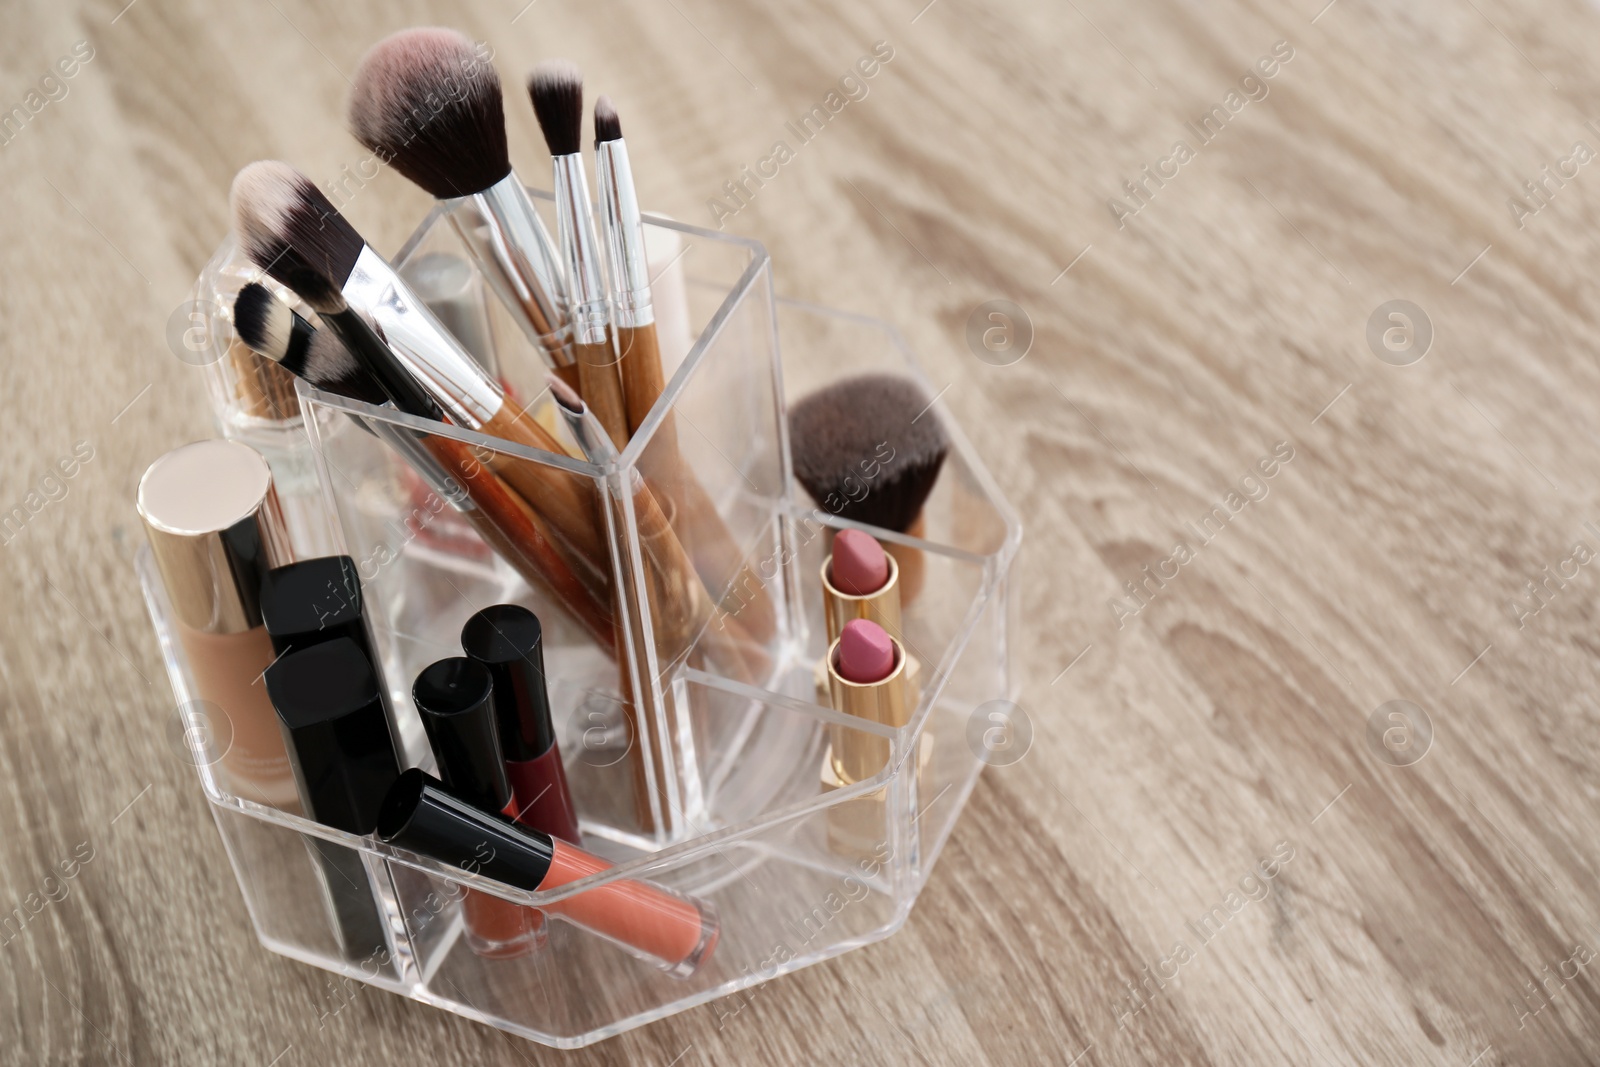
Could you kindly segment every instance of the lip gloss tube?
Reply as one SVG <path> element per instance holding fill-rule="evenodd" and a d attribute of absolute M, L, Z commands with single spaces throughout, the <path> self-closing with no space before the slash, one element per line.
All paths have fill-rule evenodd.
<path fill-rule="evenodd" d="M 439 660 L 419 673 L 412 691 L 442 776 L 453 793 L 484 809 L 509 813 L 515 808 L 495 725 L 491 677 L 486 667 L 461 656 Z M 509 959 L 527 955 L 545 944 L 544 915 L 537 909 L 517 905 L 495 896 L 466 888 L 463 903 L 468 943 L 477 956 L 487 959 Z M 472 857 L 463 868 L 477 874 L 483 857 Z"/>
<path fill-rule="evenodd" d="M 417 768 L 403 774 L 385 799 L 376 832 L 382 841 L 453 866 L 477 864 L 482 875 L 526 891 L 550 890 L 609 868 L 610 863 L 562 840 L 479 809 L 448 792 L 441 782 Z M 682 978 L 691 974 L 713 954 L 720 928 L 711 906 L 646 881 L 627 879 L 610 882 L 548 906 L 549 910 Z"/>
<path fill-rule="evenodd" d="M 461 644 L 467 656 L 488 668 L 493 680 L 493 702 L 505 768 L 511 784 L 516 821 L 526 826 L 577 844 L 581 844 L 581 831 L 565 773 L 550 710 L 542 650 L 542 626 L 534 612 L 515 604 L 502 604 L 483 609 L 472 616 L 461 631 Z"/>

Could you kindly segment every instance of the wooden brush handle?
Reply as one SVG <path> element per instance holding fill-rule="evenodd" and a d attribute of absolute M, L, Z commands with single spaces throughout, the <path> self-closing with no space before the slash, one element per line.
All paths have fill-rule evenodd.
<path fill-rule="evenodd" d="M 592 483 L 572 472 L 496 452 L 489 459 L 489 464 L 546 522 L 558 539 L 583 561 L 583 573 L 590 588 L 600 593 L 609 586 L 610 554 L 601 535 Z M 562 455 L 567 454 L 558 441 L 533 418 L 508 399 L 495 416 L 479 427 L 480 432 L 525 446 Z"/>
<path fill-rule="evenodd" d="M 581 396 L 582 391 L 578 363 L 572 363 L 554 366 L 550 372 L 555 374 L 562 382 Z"/>
<path fill-rule="evenodd" d="M 627 431 L 630 436 L 638 431 L 664 390 L 664 377 L 656 328 L 653 323 L 643 327 L 618 327 L 616 332 L 622 390 L 625 398 Z M 652 448 L 661 441 L 659 432 Z"/>
<path fill-rule="evenodd" d="M 674 663 L 694 649 L 702 652 L 726 675 L 749 685 L 764 683 L 771 659 L 738 618 L 727 614 L 714 618 L 713 607 L 705 589 L 657 496 L 641 478 L 634 496 L 635 519 L 644 560 L 657 654 L 661 666 Z"/>
<path fill-rule="evenodd" d="M 598 419 L 619 452 L 626 447 L 629 436 L 623 389 L 615 355 L 609 343 L 574 344 L 579 380 L 579 391 L 585 403 Z"/>
<path fill-rule="evenodd" d="M 677 505 L 678 531 L 697 571 L 725 613 L 736 614 L 750 636 L 765 644 L 776 634 L 776 614 L 766 587 L 747 562 L 734 569 L 734 562 L 744 559 L 741 549 L 693 471 L 682 461 L 672 412 L 666 412 L 640 463 L 658 487 L 663 487 Z M 630 435 L 637 432 L 659 399 L 665 385 L 656 326 L 652 324 L 644 327 L 618 327 L 616 336 L 621 357 L 619 361 Z"/>
<path fill-rule="evenodd" d="M 574 572 L 546 534 L 543 525 L 531 508 L 488 467 L 479 461 L 468 445 L 443 436 L 426 436 L 422 442 L 427 451 L 461 484 L 476 507 L 463 513 L 482 537 L 532 585 L 543 589 L 581 624 L 610 656 L 616 654 L 615 619 L 607 603 L 598 599 Z"/>

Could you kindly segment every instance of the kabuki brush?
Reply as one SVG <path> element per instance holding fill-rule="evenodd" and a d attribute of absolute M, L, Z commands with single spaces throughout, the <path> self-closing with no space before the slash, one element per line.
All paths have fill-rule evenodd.
<path fill-rule="evenodd" d="M 356 139 L 449 208 L 448 217 L 489 282 L 530 341 L 542 350 L 548 363 L 574 385 L 578 380 L 569 341 L 561 259 L 524 186 L 512 170 L 508 153 L 501 83 L 492 66 L 467 37 L 453 29 L 431 27 L 403 30 L 380 41 L 367 52 L 357 69 L 348 109 L 348 126 Z"/>

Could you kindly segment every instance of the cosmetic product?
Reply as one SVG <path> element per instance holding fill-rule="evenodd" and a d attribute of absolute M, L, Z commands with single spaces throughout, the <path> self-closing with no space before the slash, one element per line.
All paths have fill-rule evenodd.
<path fill-rule="evenodd" d="M 260 283 L 249 283 L 238 292 L 234 305 L 234 322 L 241 341 L 290 375 L 307 378 L 319 388 L 368 403 L 383 404 L 387 397 L 349 351 L 333 334 L 318 330 Z"/>
<path fill-rule="evenodd" d="M 545 590 L 583 625 L 609 655 L 614 651 L 614 633 L 609 594 L 602 582 L 585 582 L 554 543 L 544 519 L 490 466 L 483 464 L 467 445 L 446 437 L 406 431 L 385 422 L 362 423 L 387 441 L 436 492 L 462 512 L 484 540 L 533 585 Z M 282 305 L 274 300 L 249 321 L 261 323 L 251 331 L 266 353 L 284 352 L 285 367 L 292 353 L 304 353 L 294 364 L 295 372 L 317 386 L 378 403 L 390 397 L 400 410 L 429 419 L 440 413 L 432 398 L 421 390 L 364 318 L 348 311 L 332 315 L 342 335 L 315 329 L 297 316 L 285 323 Z M 340 300 L 327 282 L 308 268 L 296 271 L 303 290 L 320 292 L 323 300 Z"/>
<path fill-rule="evenodd" d="M 273 565 L 287 561 L 289 549 L 268 463 L 256 450 L 236 441 L 218 439 L 190 443 L 164 455 L 145 471 L 138 488 L 138 509 L 173 612 L 174 629 L 190 666 L 196 700 L 204 704 L 211 734 L 219 739 L 222 782 L 235 795 L 263 804 L 293 809 L 297 799 L 288 757 L 261 676 L 275 655 L 261 618 L 259 598 L 262 578 Z"/>
<path fill-rule="evenodd" d="M 351 834 L 366 836 L 375 828 L 382 799 L 400 773 L 398 755 L 379 681 L 366 654 L 355 640 L 342 636 L 284 653 L 265 671 L 264 683 L 279 721 L 304 813 L 317 822 Z M 374 959 L 385 950 L 383 895 L 387 877 L 375 860 L 373 871 L 357 850 L 308 835 L 304 839 L 320 872 L 322 886 L 346 959 Z"/>
<path fill-rule="evenodd" d="M 449 208 L 448 217 L 497 294 L 532 343 L 543 352 L 549 365 L 577 382 L 572 363 L 561 260 L 524 187 L 511 168 L 507 145 L 501 84 L 486 54 L 458 31 L 429 26 L 400 31 L 373 45 L 361 60 L 355 75 L 348 111 L 348 125 L 355 138 Z"/>
<path fill-rule="evenodd" d="M 535 613 L 519 605 L 501 604 L 480 610 L 469 619 L 460 634 L 464 654 L 486 667 L 492 677 L 493 703 L 505 770 L 510 782 L 515 820 L 524 825 L 580 845 L 581 834 L 552 719 L 544 668 L 542 627 Z"/>
<path fill-rule="evenodd" d="M 243 250 L 259 267 L 291 288 L 312 307 L 403 412 L 420 413 L 402 394 L 418 388 L 455 423 L 530 448 L 565 456 L 560 443 L 507 396 L 416 297 L 397 273 L 372 250 L 312 182 L 287 164 L 263 160 L 245 167 L 236 177 L 231 192 L 235 226 Z M 494 451 L 486 462 L 551 528 L 583 581 L 598 592 L 609 584 L 609 562 L 595 514 L 593 484 L 571 472 Z M 395 362 L 412 382 L 408 388 L 380 365 Z"/>
<path fill-rule="evenodd" d="M 897 375 L 871 374 L 847 378 L 814 392 L 792 406 L 788 417 L 794 476 L 824 511 L 842 518 L 915 537 L 922 536 L 922 508 L 936 482 L 950 444 L 932 406 L 933 401 L 915 381 Z M 885 547 L 897 560 L 901 603 L 912 603 L 923 585 L 924 562 L 922 551 L 892 542 Z"/>
<path fill-rule="evenodd" d="M 601 214 L 601 232 L 610 283 L 610 295 L 626 412 L 627 433 L 631 437 L 650 414 L 664 386 L 641 218 L 627 145 L 623 138 L 619 116 L 608 96 L 600 96 L 594 108 L 595 151 Z M 668 444 L 676 452 L 675 443 L 661 440 L 662 431 L 675 436 L 675 430 L 665 421 L 656 438 L 657 444 Z"/>
<path fill-rule="evenodd" d="M 356 563 L 350 556 L 340 555 L 301 560 L 269 571 L 264 579 L 261 600 L 262 617 L 277 656 L 339 638 L 350 638 L 374 666 L 380 661 L 375 652 Z M 381 694 L 391 730 L 407 766 L 421 763 L 427 749 L 421 724 L 408 705 L 397 706 L 385 688 Z"/>
<path fill-rule="evenodd" d="M 509 816 L 515 813 L 515 804 L 498 737 L 491 676 L 487 668 L 471 659 L 452 657 L 435 662 L 420 673 L 413 684 L 413 694 L 438 765 L 441 779 L 452 794 L 477 808 Z M 468 943 L 476 955 L 488 959 L 512 959 L 535 951 L 545 941 L 544 916 L 536 909 L 528 908 L 467 888 L 462 904 Z"/>
<path fill-rule="evenodd" d="M 606 256 L 628 432 L 631 438 L 650 415 L 663 391 L 664 377 L 644 234 L 629 154 L 618 115 L 609 97 L 601 96 L 595 104 L 594 124 L 602 240 Z M 745 555 L 693 471 L 682 464 L 672 412 L 665 412 L 639 465 L 660 491 L 672 497 L 678 511 L 680 537 L 705 585 L 714 596 L 725 591 L 723 610 L 737 611 L 742 625 L 755 640 L 770 641 L 776 632 L 776 616 L 767 589 L 745 561 Z"/>
<path fill-rule="evenodd" d="M 611 868 L 608 862 L 547 833 L 522 827 L 501 816 L 483 811 L 446 790 L 441 782 L 416 768 L 403 774 L 386 797 L 377 833 L 382 841 L 463 869 L 473 867 L 485 877 L 528 892 L 552 890 Z M 714 951 L 720 927 L 710 906 L 650 882 L 626 879 L 611 881 L 549 905 L 545 910 L 562 916 L 678 976 L 691 975 Z"/>
<path fill-rule="evenodd" d="M 402 276 L 430 310 L 490 376 L 500 378 L 500 370 L 487 314 L 481 277 L 463 257 L 445 252 L 429 252 L 409 260 L 401 270 Z"/>
<path fill-rule="evenodd" d="M 886 552 L 876 539 L 859 530 L 847 529 L 834 534 L 831 554 L 822 563 L 820 573 L 827 644 L 831 648 L 847 623 L 855 619 L 867 619 L 881 627 L 905 646 L 898 586 L 899 567 L 895 557 Z M 816 684 L 819 703 L 832 704 L 832 698 L 825 658 L 817 663 Z M 915 693 L 920 677 L 920 662 L 907 652 L 906 680 Z M 847 745 L 860 736 L 851 733 L 842 741 Z"/>
<path fill-rule="evenodd" d="M 281 655 L 340 637 L 351 639 L 369 660 L 375 662 L 357 569 L 352 557 L 341 555 L 302 560 L 272 569 L 265 575 L 261 599 L 262 616 L 276 654 Z"/>
<path fill-rule="evenodd" d="M 593 227 L 593 211 L 580 147 L 583 121 L 582 75 L 576 66 L 565 60 L 548 60 L 537 65 L 527 79 L 529 95 L 552 158 L 557 215 L 557 240 L 565 268 L 572 332 L 572 350 L 578 366 L 579 390 L 620 452 L 629 436 L 622 381 L 613 347 L 599 245 Z"/>
<path fill-rule="evenodd" d="M 911 671 L 913 663 L 898 640 L 872 620 L 857 617 L 844 624 L 837 639 L 832 642 L 825 661 L 831 705 L 840 712 L 893 728 L 907 725 L 919 697 Z M 889 738 L 829 724 L 829 747 L 821 769 L 820 782 L 823 792 L 847 787 L 879 773 L 887 764 L 892 751 Z M 880 789 L 828 809 L 829 842 L 834 851 L 846 855 L 864 855 L 879 847 L 885 835 L 886 790 Z M 931 735 L 925 734 L 916 754 L 916 773 L 920 774 L 931 758 Z"/>

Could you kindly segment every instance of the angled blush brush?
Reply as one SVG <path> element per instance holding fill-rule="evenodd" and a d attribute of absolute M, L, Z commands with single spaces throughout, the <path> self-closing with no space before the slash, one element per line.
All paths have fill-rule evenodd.
<path fill-rule="evenodd" d="M 448 217 L 493 288 L 530 341 L 542 350 L 548 363 L 570 381 L 577 381 L 570 348 L 561 260 L 549 234 L 509 161 L 501 84 L 493 68 L 467 37 L 452 29 L 429 27 L 403 30 L 369 48 L 357 68 L 348 108 L 348 126 L 358 141 L 449 208 Z"/>
<path fill-rule="evenodd" d="M 456 423 L 525 447 L 565 456 L 559 441 L 516 405 L 418 299 L 394 269 L 373 251 L 312 182 L 287 164 L 265 160 L 245 167 L 235 178 L 231 194 L 236 229 L 243 249 L 253 262 L 301 296 L 336 331 L 350 330 L 346 344 L 359 359 L 368 344 L 366 316 L 383 336 L 369 371 L 378 379 L 382 362 L 396 362 L 406 381 L 379 382 L 405 392 L 412 383 Z M 488 462 L 547 522 L 560 541 L 574 554 L 586 581 L 603 598 L 609 578 L 609 554 L 602 542 L 594 510 L 592 486 L 576 474 L 495 451 Z"/>
<path fill-rule="evenodd" d="M 528 80 L 529 95 L 552 158 L 558 223 L 558 244 L 564 260 L 580 392 L 619 450 L 626 446 L 629 435 L 623 389 L 611 336 L 607 298 L 599 247 L 593 227 L 593 210 L 580 148 L 583 119 L 582 77 L 576 66 L 565 60 L 550 60 L 536 65 Z"/>

